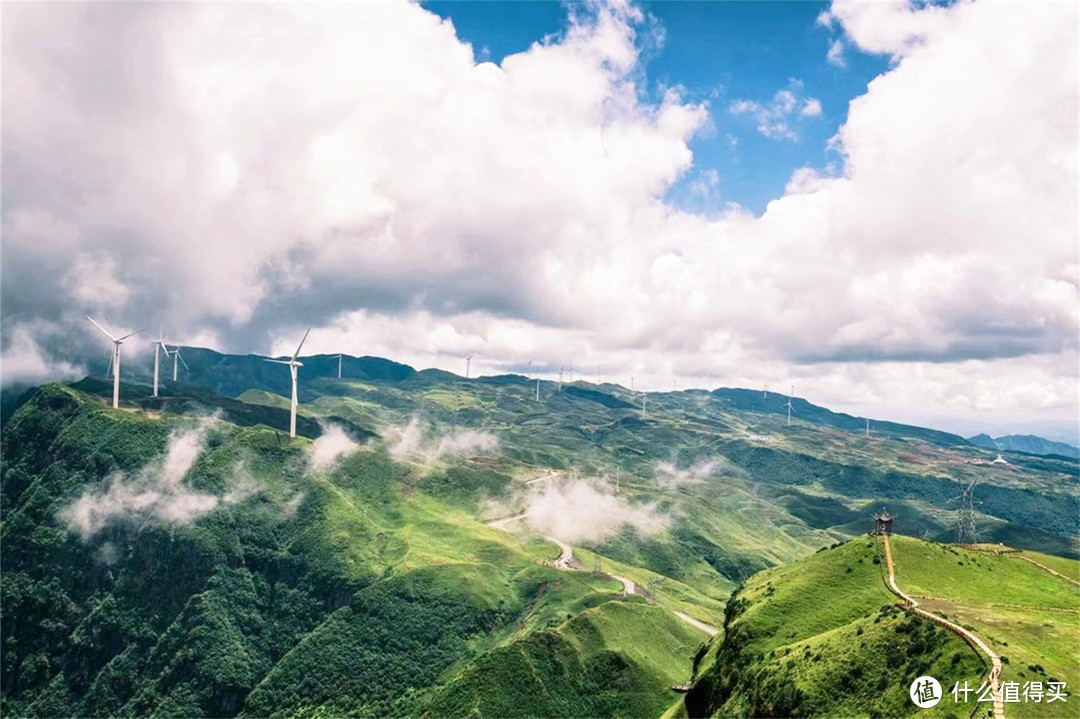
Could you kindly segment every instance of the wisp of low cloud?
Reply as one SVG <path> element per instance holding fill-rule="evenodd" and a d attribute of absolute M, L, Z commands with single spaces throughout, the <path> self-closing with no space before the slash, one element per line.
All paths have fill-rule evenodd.
<path fill-rule="evenodd" d="M 359 444 L 352 440 L 340 426 L 332 424 L 328 424 L 323 427 L 323 433 L 311 444 L 308 455 L 308 465 L 309 471 L 324 471 L 330 468 L 343 457 L 355 452 L 359 448 Z"/>
<path fill-rule="evenodd" d="M 659 485 L 663 488 L 669 489 L 684 485 L 704 482 L 707 478 L 723 474 L 738 476 L 745 476 L 746 472 L 725 457 L 716 457 L 711 459 L 700 461 L 687 469 L 681 469 L 674 463 L 662 461 L 657 462 L 655 466 L 655 476 Z"/>
<path fill-rule="evenodd" d="M 574 480 L 546 487 L 532 496 L 526 509 L 527 521 L 532 527 L 545 534 L 571 543 L 583 541 L 600 541 L 612 535 L 625 524 L 629 524 L 641 534 L 652 535 L 664 529 L 668 523 L 667 518 L 658 513 L 654 505 L 632 504 L 583 480 Z"/>
<path fill-rule="evenodd" d="M 174 525 L 186 524 L 208 513 L 217 507 L 220 500 L 214 495 L 195 491 L 183 485 L 182 481 L 203 451 L 206 434 L 214 420 L 210 418 L 201 421 L 197 427 L 174 430 L 170 436 L 165 454 L 162 458 L 147 465 L 132 479 L 119 472 L 111 476 L 104 491 L 88 488 L 78 500 L 61 511 L 60 516 L 72 531 L 77 531 L 86 541 L 109 525 L 120 521 L 142 517 L 157 517 Z"/>
<path fill-rule="evenodd" d="M 498 438 L 493 433 L 470 429 L 455 429 L 435 437 L 418 417 L 413 417 L 405 427 L 387 427 L 380 433 L 389 442 L 389 454 L 396 459 L 418 459 L 428 464 L 433 464 L 449 456 L 466 456 L 497 451 L 499 445 Z"/>

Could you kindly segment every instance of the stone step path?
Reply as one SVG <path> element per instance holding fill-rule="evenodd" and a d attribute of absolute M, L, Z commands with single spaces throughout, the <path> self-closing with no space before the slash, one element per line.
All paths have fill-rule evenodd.
<path fill-rule="evenodd" d="M 990 658 L 992 666 L 989 679 L 993 699 L 993 719 L 1005 719 L 1004 709 L 999 681 L 1002 666 L 1000 659 L 983 641 L 970 631 L 948 620 L 919 608 L 918 603 L 915 599 L 901 591 L 896 584 L 894 565 L 888 533 L 883 535 L 885 548 L 890 590 L 904 601 L 907 607 L 920 616 L 943 627 L 964 639 L 972 647 L 982 651 Z"/>

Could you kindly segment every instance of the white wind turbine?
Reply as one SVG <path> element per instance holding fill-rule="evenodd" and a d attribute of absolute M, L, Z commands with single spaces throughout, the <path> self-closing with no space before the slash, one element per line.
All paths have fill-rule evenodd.
<path fill-rule="evenodd" d="M 163 330 L 159 334 L 159 338 L 153 341 L 154 349 L 154 371 L 153 394 L 155 398 L 159 396 L 159 383 L 160 355 L 162 351 L 168 359 L 169 353 L 163 337 Z"/>
<path fill-rule="evenodd" d="M 338 372 L 337 377 L 339 380 L 342 379 L 342 361 L 343 355 L 339 353 L 338 358 L 339 362 L 338 363 Z"/>
<path fill-rule="evenodd" d="M 179 346 L 173 348 L 172 352 L 173 362 L 173 367 L 172 378 L 173 382 L 176 382 L 178 377 L 178 363 L 182 363 L 186 369 L 190 372 L 190 368 L 183 359 L 181 355 Z M 166 357 L 169 353 L 166 349 Z"/>
<path fill-rule="evenodd" d="M 304 366 L 296 360 L 300 351 L 310 331 L 309 327 L 299 345 L 291 358 L 287 361 L 272 359 L 267 359 L 268 362 L 283 364 L 289 366 L 290 370 L 292 383 L 291 402 L 290 429 L 290 438 L 295 438 L 296 434 L 296 422 L 298 402 L 297 395 L 298 368 Z"/>
<path fill-rule="evenodd" d="M 465 357 L 467 363 L 466 372 L 466 379 L 469 379 L 471 362 L 472 355 L 471 354 Z"/>
<path fill-rule="evenodd" d="M 111 364 L 113 376 L 113 408 L 118 410 L 120 383 L 120 346 L 124 340 L 144 330 L 138 330 L 117 338 L 92 318 L 87 315 L 87 319 L 93 324 L 112 341 L 114 345 Z"/>

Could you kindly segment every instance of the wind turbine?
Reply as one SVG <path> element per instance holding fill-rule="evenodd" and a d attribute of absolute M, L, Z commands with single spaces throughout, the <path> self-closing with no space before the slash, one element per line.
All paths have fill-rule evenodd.
<path fill-rule="evenodd" d="M 791 393 L 788 398 L 786 406 L 787 408 L 787 426 L 791 426 L 792 403 L 792 399 L 794 391 L 793 384 L 791 387 Z"/>
<path fill-rule="evenodd" d="M 112 341 L 114 345 L 111 364 L 113 376 L 113 408 L 118 410 L 120 383 L 120 346 L 124 339 L 144 331 L 140 329 L 120 337 L 114 336 L 91 317 L 87 316 L 87 319 L 93 324 Z"/>
<path fill-rule="evenodd" d="M 869 438 L 870 432 L 870 421 L 868 417 L 866 419 L 865 436 Z"/>
<path fill-rule="evenodd" d="M 338 357 L 339 362 L 338 365 L 338 372 L 337 377 L 339 380 L 342 379 L 342 354 L 339 354 Z"/>
<path fill-rule="evenodd" d="M 539 402 L 540 400 L 540 377 L 538 376 L 536 380 L 536 401 Z"/>
<path fill-rule="evenodd" d="M 283 364 L 289 366 L 292 382 L 291 403 L 290 426 L 290 438 L 295 438 L 296 434 L 296 420 L 298 403 L 297 394 L 298 368 L 304 366 L 296 360 L 300 351 L 310 331 L 309 327 L 299 345 L 291 358 L 287 361 L 272 359 L 267 359 L 268 362 Z"/>
<path fill-rule="evenodd" d="M 564 368 L 560 367 L 559 373 L 558 390 L 560 393 L 562 386 L 563 382 L 563 378 Z"/>
<path fill-rule="evenodd" d="M 186 370 L 190 372 L 190 368 L 183 359 L 180 353 L 180 349 L 178 346 L 173 348 L 172 352 L 173 360 L 173 369 L 172 378 L 173 382 L 176 382 L 178 377 L 178 362 L 183 364 Z M 168 352 L 166 352 L 167 356 Z"/>
<path fill-rule="evenodd" d="M 159 332 L 159 338 L 153 341 L 154 347 L 154 372 L 153 397 L 158 397 L 159 393 L 159 376 L 160 354 L 164 350 L 167 359 L 168 351 L 164 339 Z"/>
<path fill-rule="evenodd" d="M 470 374 L 470 370 L 471 360 L 472 355 L 469 355 L 465 358 L 467 362 L 466 375 L 466 379 L 469 379 Z"/>

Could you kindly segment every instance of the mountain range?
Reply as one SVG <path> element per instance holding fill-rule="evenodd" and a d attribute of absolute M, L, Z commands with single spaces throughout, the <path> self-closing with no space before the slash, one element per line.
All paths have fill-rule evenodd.
<path fill-rule="evenodd" d="M 828 693 L 853 713 L 910 713 L 902 680 L 912 672 L 946 667 L 972 679 L 983 669 L 960 641 L 913 621 L 882 588 L 878 547 L 864 538 L 883 505 L 894 515 L 900 575 L 1012 648 L 1022 674 L 1075 679 L 1076 617 L 1059 612 L 1073 597 L 1080 542 L 1080 469 L 1069 458 L 1004 451 L 1008 463 L 957 435 L 899 424 L 861 420 L 795 398 L 779 395 L 735 388 L 641 394 L 613 384 L 539 382 L 517 374 L 469 379 L 374 358 L 343 358 L 340 380 L 337 356 L 303 357 L 297 437 L 289 439 L 289 372 L 260 358 L 183 348 L 190 371 L 153 398 L 148 377 L 124 376 L 120 409 L 111 409 L 111 382 L 93 377 L 35 388 L 14 404 L 0 436 L 2 706 L 4 716 L 581 716 L 830 715 Z M 970 510 L 981 542 L 1012 548 L 1060 575 L 1032 574 L 1022 560 L 951 554 L 963 491 L 975 481 Z M 1004 582 L 1021 587 L 999 602 L 956 589 L 968 567 L 979 570 L 977 589 Z M 909 659 L 901 666 L 869 666 L 890 644 Z M 1016 618 L 1025 596 L 1049 618 L 1032 623 Z"/>

